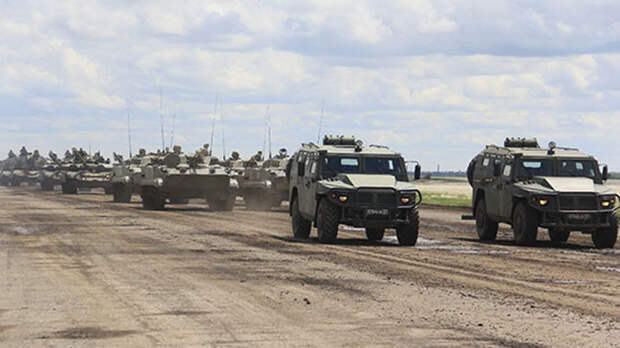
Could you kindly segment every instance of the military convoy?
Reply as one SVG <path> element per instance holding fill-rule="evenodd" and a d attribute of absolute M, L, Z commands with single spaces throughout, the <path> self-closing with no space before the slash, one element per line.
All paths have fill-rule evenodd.
<path fill-rule="evenodd" d="M 401 245 L 415 245 L 418 237 L 419 221 L 418 208 L 422 201 L 422 196 L 410 179 L 405 162 L 401 155 L 383 146 L 373 145 L 365 147 L 362 142 L 352 137 L 325 137 L 322 145 L 304 144 L 292 157 L 288 172 L 290 184 L 289 196 L 293 235 L 297 238 L 308 238 L 312 227 L 316 226 L 319 241 L 325 243 L 334 243 L 337 238 L 339 223 L 365 229 L 367 238 L 374 241 L 382 240 L 386 228 L 395 228 L 398 241 Z M 415 171 L 414 179 L 419 179 L 420 169 L 418 164 Z"/>
<path fill-rule="evenodd" d="M 536 139 L 507 138 L 503 146 L 489 145 L 472 160 L 467 171 L 468 180 L 473 189 L 472 196 L 473 217 L 476 221 L 476 229 L 480 240 L 491 241 L 496 239 L 499 223 L 506 223 L 512 226 L 515 243 L 525 246 L 536 241 L 539 227 L 548 229 L 549 237 L 553 242 L 567 242 L 571 231 L 575 231 L 590 234 L 596 248 L 614 248 L 618 232 L 618 217 L 616 213 L 619 196 L 604 184 L 608 175 L 607 166 L 603 166 L 601 171 L 595 158 L 576 149 L 559 147 L 552 141 L 546 149 L 540 147 Z"/>
<path fill-rule="evenodd" d="M 30 185 L 36 185 L 39 181 L 39 170 L 46 164 L 46 160 L 39 153 L 37 149 L 32 153 L 28 152 L 26 148 L 23 146 L 18 157 L 11 151 L 9 152 L 8 157 L 3 164 L 2 170 L 0 173 L 0 185 L 5 186 L 19 186 L 23 183 Z"/>
<path fill-rule="evenodd" d="M 386 229 L 394 228 L 400 245 L 415 245 L 418 238 L 419 222 L 418 210 L 423 197 L 412 181 L 420 178 L 419 163 L 411 173 L 402 156 L 386 147 L 377 145 L 366 146 L 354 137 L 327 136 L 321 145 L 305 143 L 290 159 L 284 149 L 275 157 L 263 161 L 261 152 L 244 162 L 237 153 L 223 163 L 212 157 L 207 145 L 192 155 L 183 154 L 177 145 L 174 150 L 147 154 L 145 150 L 127 160 L 115 154 L 116 163 L 113 167 L 98 153 L 91 156 L 82 150 L 67 151 L 63 160 L 50 151 L 48 161 L 36 151 L 30 153 L 23 147 L 17 157 L 11 150 L 7 159 L 1 162 L 0 185 L 11 186 L 40 183 L 42 190 L 50 191 L 60 184 L 64 194 L 76 194 L 78 189 L 100 187 L 117 202 L 130 202 L 133 194 L 140 194 L 144 209 L 164 209 L 166 204 L 184 204 L 194 198 L 204 199 L 213 211 L 231 211 L 238 195 L 243 197 L 247 210 L 266 211 L 288 200 L 293 234 L 296 238 L 308 238 L 313 227 L 317 227 L 318 241 L 331 244 L 336 241 L 340 224 L 365 229 L 368 240 L 377 241 L 383 238 Z M 538 228 L 547 229 L 551 241 L 558 243 L 566 242 L 573 231 L 590 234 L 595 248 L 614 248 L 618 233 L 620 196 L 605 185 L 608 175 L 608 166 L 599 164 L 595 158 L 576 149 L 559 147 L 551 141 L 548 148 L 541 148 L 536 139 L 507 138 L 503 146 L 489 145 L 473 158 L 467 169 L 467 177 L 472 189 L 472 215 L 462 218 L 475 220 L 478 237 L 483 241 L 496 240 L 500 222 L 512 226 L 514 242 L 519 245 L 529 245 L 537 240 Z"/>

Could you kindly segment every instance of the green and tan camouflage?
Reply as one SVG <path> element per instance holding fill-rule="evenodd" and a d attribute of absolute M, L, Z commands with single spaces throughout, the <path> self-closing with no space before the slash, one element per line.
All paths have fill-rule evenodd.
<path fill-rule="evenodd" d="M 334 242 L 337 238 L 339 224 L 365 228 L 368 240 L 382 240 L 386 228 L 395 228 L 398 241 L 402 245 L 415 245 L 418 236 L 419 218 L 418 208 L 422 200 L 421 193 L 411 181 L 407 169 L 407 164 L 401 155 L 383 146 L 373 145 L 367 146 L 351 137 L 325 137 L 322 145 L 304 144 L 293 156 L 287 169 L 289 180 L 290 211 L 293 233 L 296 238 L 308 238 L 312 226 L 317 227 L 319 241 L 326 243 Z M 414 177 L 419 178 L 420 168 L 417 164 Z"/>
<path fill-rule="evenodd" d="M 496 239 L 499 222 L 512 225 L 514 241 L 520 245 L 529 245 L 536 241 L 539 227 L 547 229 L 552 242 L 562 243 L 567 241 L 571 232 L 577 231 L 591 235 L 596 248 L 614 248 L 618 232 L 618 217 L 616 213 L 619 196 L 605 184 L 607 177 L 607 166 L 599 164 L 595 158 L 576 149 L 559 147 L 552 141 L 547 148 L 541 148 L 536 139 L 514 138 L 507 138 L 502 146 L 488 145 L 470 162 L 467 172 L 469 182 L 472 187 L 472 198 L 473 216 L 463 218 L 475 218 L 477 231 L 480 239 L 488 241 Z"/>
<path fill-rule="evenodd" d="M 193 155 L 182 154 L 180 146 L 175 146 L 173 152 L 159 155 L 146 156 L 142 159 L 139 183 L 143 205 L 144 209 L 152 209 L 159 210 L 164 209 L 166 203 L 176 204 L 185 203 L 194 198 L 205 199 L 212 211 L 229 211 L 233 209 L 238 191 L 239 186 L 237 181 L 224 166 L 215 163 L 213 158 L 204 154 L 208 152 L 199 151 Z"/>
<path fill-rule="evenodd" d="M 88 190 L 94 188 L 103 188 L 106 194 L 111 194 L 111 186 L 110 181 L 112 173 L 112 167 L 109 160 L 103 158 L 98 152 L 91 156 L 87 154 L 84 150 L 73 148 L 71 152 L 67 151 L 61 166 L 61 180 L 62 192 L 65 194 L 77 194 L 78 190 Z"/>
<path fill-rule="evenodd" d="M 25 147 L 21 148 L 19 156 L 15 156 L 12 151 L 9 152 L 9 156 L 5 161 L 2 171 L 0 174 L 0 184 L 4 186 L 19 186 L 25 183 L 29 185 L 35 185 L 39 183 L 40 179 L 40 169 L 46 165 L 46 160 L 39 153 L 37 149 L 32 153 L 28 152 Z"/>

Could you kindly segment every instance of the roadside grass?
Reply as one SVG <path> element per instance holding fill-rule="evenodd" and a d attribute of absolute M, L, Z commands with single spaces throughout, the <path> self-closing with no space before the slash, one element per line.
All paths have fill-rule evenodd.
<path fill-rule="evenodd" d="M 437 192 L 425 191 L 421 191 L 423 199 L 422 204 L 456 207 L 471 207 L 471 197 L 467 195 L 459 194 L 454 194 L 442 192 Z"/>

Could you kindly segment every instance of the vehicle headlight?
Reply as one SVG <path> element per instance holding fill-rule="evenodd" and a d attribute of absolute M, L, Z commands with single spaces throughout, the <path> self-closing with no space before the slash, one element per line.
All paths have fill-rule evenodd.
<path fill-rule="evenodd" d="M 413 201 L 414 200 L 413 195 L 408 194 L 406 195 L 402 195 L 400 198 L 400 203 L 404 204 L 405 205 L 411 204 Z"/>
<path fill-rule="evenodd" d="M 344 193 L 331 193 L 331 197 L 336 200 L 337 200 L 342 203 L 346 203 L 348 201 L 349 197 Z"/>
<path fill-rule="evenodd" d="M 129 176 L 124 176 L 122 180 L 124 182 L 122 183 L 129 184 L 130 182 L 131 181 Z"/>
<path fill-rule="evenodd" d="M 160 187 L 163 186 L 164 181 L 162 181 L 164 180 L 160 178 L 156 178 L 154 181 L 155 185 Z"/>
<path fill-rule="evenodd" d="M 614 207 L 616 204 L 616 197 L 614 196 L 607 196 L 605 197 L 601 197 L 601 206 L 604 208 Z"/>
<path fill-rule="evenodd" d="M 546 199 L 540 199 L 539 198 L 538 203 L 540 206 L 544 206 L 548 205 L 548 202 L 550 202 Z"/>
<path fill-rule="evenodd" d="M 267 189 L 271 189 L 272 187 L 272 182 L 270 180 L 266 180 L 264 184 L 265 184 L 265 188 Z"/>
<path fill-rule="evenodd" d="M 239 184 L 237 180 L 233 178 L 231 178 L 229 183 L 229 187 L 234 188 L 239 188 Z"/>

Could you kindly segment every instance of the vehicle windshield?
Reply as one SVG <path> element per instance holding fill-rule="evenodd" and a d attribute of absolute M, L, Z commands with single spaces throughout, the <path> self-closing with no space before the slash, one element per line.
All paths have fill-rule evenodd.
<path fill-rule="evenodd" d="M 589 160 L 559 160 L 555 162 L 551 159 L 522 159 L 518 166 L 517 177 L 545 176 L 572 177 L 587 177 L 593 179 L 597 178 L 596 162 Z"/>
<path fill-rule="evenodd" d="M 330 156 L 324 157 L 323 170 L 323 175 L 328 177 L 333 176 L 339 173 L 352 174 L 389 174 L 401 178 L 405 172 L 403 167 L 402 167 L 400 158 L 396 157 L 392 158 L 382 157 L 368 157 Z"/>

